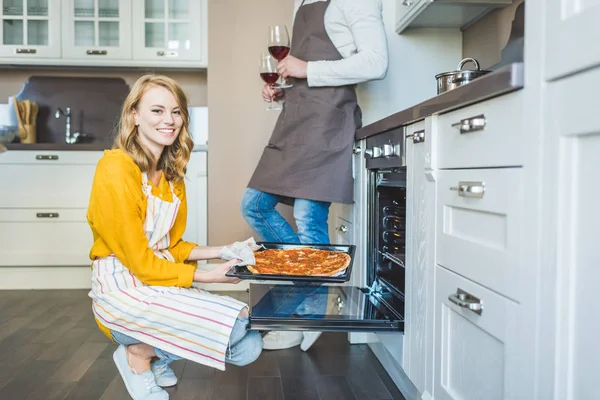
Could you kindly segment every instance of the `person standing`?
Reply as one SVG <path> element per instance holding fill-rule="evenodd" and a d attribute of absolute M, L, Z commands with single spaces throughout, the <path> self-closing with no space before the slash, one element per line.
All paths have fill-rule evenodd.
<path fill-rule="evenodd" d="M 355 84 L 385 77 L 388 65 L 388 49 L 382 15 L 382 0 L 296 0 L 291 50 L 290 55 L 279 63 L 278 72 L 285 78 L 293 78 L 293 86 L 284 91 L 265 85 L 262 92 L 264 101 L 285 98 L 282 111 L 242 199 L 241 210 L 246 221 L 264 241 L 315 244 L 330 244 L 327 222 L 331 203 L 353 203 L 352 151 L 356 130 L 362 126 L 362 116 L 355 90 Z M 305 352 L 316 340 L 321 333 L 271 332 L 263 338 L 263 348 L 268 350 L 288 348 L 300 344 Z M 297 228 L 297 233 L 275 208 L 278 202 L 293 206 L 293 213 Z"/>

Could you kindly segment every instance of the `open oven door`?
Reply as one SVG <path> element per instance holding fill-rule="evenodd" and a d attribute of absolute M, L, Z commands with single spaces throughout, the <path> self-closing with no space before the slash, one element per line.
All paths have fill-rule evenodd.
<path fill-rule="evenodd" d="M 248 330 L 328 331 L 353 332 L 395 332 L 404 331 L 404 299 L 386 290 L 375 282 L 372 288 L 361 288 L 349 286 L 302 284 L 250 284 L 249 299 L 250 314 Z"/>

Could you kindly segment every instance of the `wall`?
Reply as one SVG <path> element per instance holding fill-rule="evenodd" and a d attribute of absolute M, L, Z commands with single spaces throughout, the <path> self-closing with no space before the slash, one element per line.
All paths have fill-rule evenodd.
<path fill-rule="evenodd" d="M 277 24 L 287 24 L 291 30 L 293 11 L 293 0 L 209 0 L 209 58 L 210 62 L 208 86 L 209 121 L 208 188 L 209 192 L 208 205 L 208 239 L 210 245 L 219 245 L 241 240 L 254 234 L 241 215 L 240 206 L 242 195 L 269 138 L 279 112 L 266 110 L 260 94 L 263 84 L 259 76 L 258 65 L 260 53 L 266 50 L 267 26 Z M 285 208 L 289 216 L 290 206 Z"/>
<path fill-rule="evenodd" d="M 363 126 L 371 123 L 402 110 L 413 106 L 436 95 L 436 84 L 435 75 L 441 72 L 455 69 L 461 58 L 461 47 L 462 35 L 459 30 L 451 29 L 412 29 L 399 36 L 395 31 L 396 1 L 383 1 L 383 13 L 387 36 L 389 52 L 389 68 L 385 80 L 369 82 L 359 85 L 358 90 L 359 103 L 363 111 Z"/>
<path fill-rule="evenodd" d="M 9 97 L 18 93 L 29 77 L 33 75 L 48 76 L 68 76 L 105 77 L 120 77 L 124 79 L 130 87 L 139 77 L 147 72 L 146 70 L 139 70 L 134 71 L 130 70 L 116 70 L 112 71 L 104 70 L 84 71 L 73 68 L 72 70 L 56 69 L 30 68 L 21 66 L 12 68 L 0 69 L 0 103 L 7 103 Z M 205 71 L 156 71 L 159 73 L 163 73 L 173 78 L 179 82 L 187 94 L 189 98 L 191 106 L 207 106 L 207 77 Z"/>
<path fill-rule="evenodd" d="M 516 7 L 525 0 L 513 0 L 513 5 L 493 11 L 467 29 L 463 33 L 463 53 L 464 57 L 472 57 L 479 61 L 481 68 L 487 68 L 496 64 L 500 61 L 501 52 L 508 40 Z"/>

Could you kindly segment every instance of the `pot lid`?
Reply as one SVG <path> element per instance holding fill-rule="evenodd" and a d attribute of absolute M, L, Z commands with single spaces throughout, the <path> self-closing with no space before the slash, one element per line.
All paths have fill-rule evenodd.
<path fill-rule="evenodd" d="M 479 64 L 477 60 L 473 58 L 466 58 L 461 60 L 458 65 L 456 71 L 451 71 L 440 73 L 435 76 L 436 79 L 444 76 L 457 74 L 474 75 L 483 75 L 492 71 L 486 70 L 481 70 Z M 469 70 L 463 69 L 464 65 L 470 62 L 473 63 L 476 68 L 473 70 Z"/>

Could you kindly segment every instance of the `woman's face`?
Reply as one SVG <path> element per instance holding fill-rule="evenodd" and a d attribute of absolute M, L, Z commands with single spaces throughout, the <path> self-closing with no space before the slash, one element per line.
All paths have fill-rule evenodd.
<path fill-rule="evenodd" d="M 183 125 L 183 119 L 175 98 L 171 92 L 165 88 L 160 86 L 151 86 L 144 94 L 141 99 L 137 108 L 133 110 L 135 122 L 138 127 L 138 132 L 142 143 L 150 148 L 154 154 L 160 154 L 165 146 L 172 145 L 177 138 Z"/>

